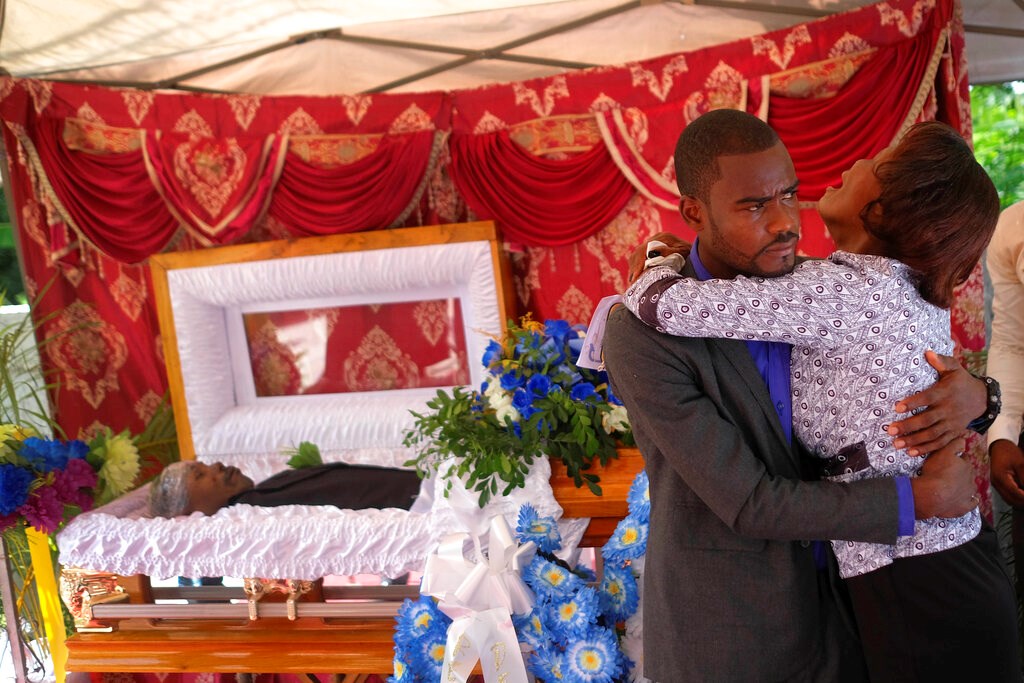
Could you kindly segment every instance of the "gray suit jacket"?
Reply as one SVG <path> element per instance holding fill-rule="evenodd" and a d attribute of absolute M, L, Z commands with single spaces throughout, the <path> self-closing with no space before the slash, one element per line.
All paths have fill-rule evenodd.
<path fill-rule="evenodd" d="M 650 481 L 651 515 L 643 594 L 644 674 L 658 682 L 716 681 L 834 680 L 833 674 L 813 674 L 824 653 L 834 651 L 839 634 L 824 627 L 829 597 L 822 597 L 809 539 L 844 539 L 891 543 L 896 540 L 898 499 L 894 482 L 886 478 L 847 484 L 801 481 L 799 457 L 783 433 L 765 386 L 743 341 L 676 338 L 659 334 L 621 308 L 609 315 L 603 349 L 614 392 L 625 402 Z"/>

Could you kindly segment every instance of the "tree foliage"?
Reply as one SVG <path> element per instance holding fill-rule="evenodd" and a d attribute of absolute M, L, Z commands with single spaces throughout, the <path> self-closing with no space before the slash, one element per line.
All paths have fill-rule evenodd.
<path fill-rule="evenodd" d="M 1024 83 L 1006 83 L 990 85 L 971 86 L 971 106 L 974 132 L 973 139 L 976 157 L 992 178 L 999 192 L 1002 208 L 1024 199 Z"/>

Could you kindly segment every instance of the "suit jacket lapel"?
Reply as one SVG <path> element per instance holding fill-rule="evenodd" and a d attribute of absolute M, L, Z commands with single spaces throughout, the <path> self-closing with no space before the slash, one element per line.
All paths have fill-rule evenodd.
<path fill-rule="evenodd" d="M 772 402 L 764 382 L 743 341 L 708 338 L 707 343 L 720 349 L 723 355 L 743 379 L 750 392 L 753 399 L 762 410 L 776 437 L 787 453 L 793 454 L 792 444 L 787 439 L 780 423 L 779 416 Z M 697 275 L 688 259 L 680 275 L 696 279 Z"/>

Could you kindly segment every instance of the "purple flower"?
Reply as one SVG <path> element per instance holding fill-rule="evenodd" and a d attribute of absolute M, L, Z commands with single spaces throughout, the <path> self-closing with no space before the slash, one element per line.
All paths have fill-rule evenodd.
<path fill-rule="evenodd" d="M 33 491 L 28 500 L 19 510 L 24 516 L 27 522 L 41 532 L 48 534 L 55 532 L 61 523 L 63 516 L 63 505 L 58 498 L 58 494 L 53 486 L 44 486 Z"/>
<path fill-rule="evenodd" d="M 59 500 L 65 504 L 76 505 L 84 511 L 92 508 L 93 500 L 93 493 L 98 481 L 96 473 L 84 459 L 72 459 L 65 470 L 56 470 L 53 486 L 57 493 Z"/>
<path fill-rule="evenodd" d="M 10 514 L 6 515 L 0 515 L 0 533 L 2 533 L 8 529 L 14 527 L 17 523 L 19 519 L 19 516 L 15 514 Z"/>
<path fill-rule="evenodd" d="M 30 472 L 12 464 L 0 464 L 0 515 L 9 515 L 22 506 L 28 498 L 30 485 L 34 478 Z"/>

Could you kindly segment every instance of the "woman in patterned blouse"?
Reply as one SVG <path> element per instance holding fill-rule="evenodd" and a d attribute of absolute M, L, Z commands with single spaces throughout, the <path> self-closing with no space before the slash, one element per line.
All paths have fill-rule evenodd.
<path fill-rule="evenodd" d="M 625 293 L 626 306 L 645 323 L 669 335 L 779 341 L 793 345 L 791 360 L 794 435 L 821 463 L 822 476 L 841 482 L 874 477 L 915 476 L 921 462 L 879 436 L 897 417 L 891 399 L 912 394 L 935 381 L 934 372 L 921 360 L 925 349 L 951 354 L 949 309 L 955 287 L 968 278 L 993 233 L 999 210 L 997 191 L 963 139 L 951 128 L 935 121 L 914 125 L 900 142 L 843 173 L 843 186 L 826 190 L 817 207 L 838 249 L 827 260 L 803 262 L 786 276 L 702 281 L 680 276 L 670 267 L 651 267 Z M 849 585 L 872 680 L 917 680 L 924 660 L 935 670 L 936 659 L 990 656 L 994 635 L 1002 642 L 1017 629 L 1012 589 L 999 563 L 991 530 L 983 532 L 978 508 L 959 518 L 917 520 L 913 536 L 901 536 L 894 545 L 833 540 L 841 574 Z M 1006 680 L 1021 680 L 1015 646 L 991 657 L 1008 657 Z"/>

